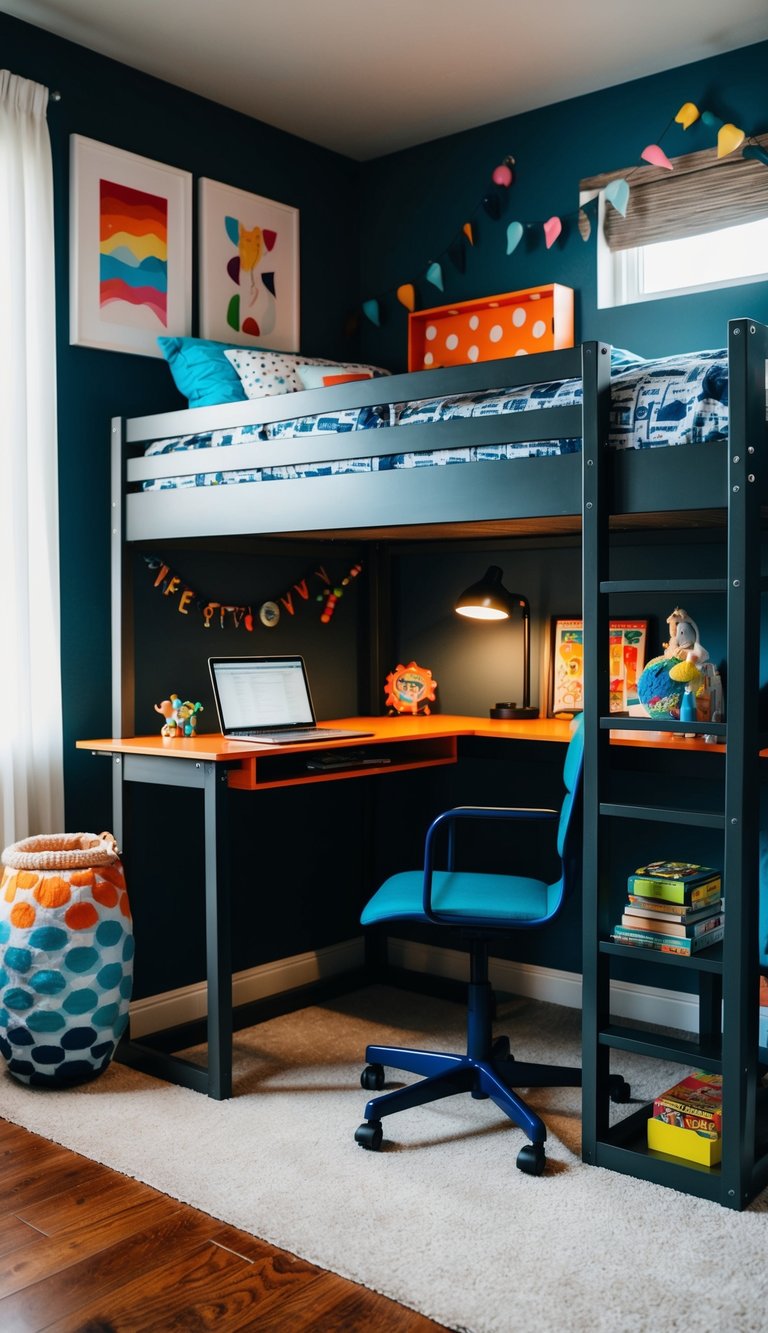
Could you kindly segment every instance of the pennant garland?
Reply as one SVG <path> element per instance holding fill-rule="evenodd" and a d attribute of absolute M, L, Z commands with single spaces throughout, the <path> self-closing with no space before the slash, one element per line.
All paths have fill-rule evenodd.
<path fill-rule="evenodd" d="M 684 131 L 698 121 L 716 133 L 718 159 L 742 148 L 742 157 L 759 161 L 768 166 L 768 150 L 731 122 L 725 122 L 708 110 L 701 111 L 693 102 L 685 102 L 659 137 L 659 141 L 647 145 L 639 155 L 642 162 L 670 171 L 675 167 L 659 144 L 674 124 L 680 125 Z M 479 243 L 473 220 L 481 208 L 493 222 L 500 220 L 505 206 L 505 193 L 515 181 L 515 159 L 508 155 L 492 172 L 491 179 L 501 192 L 484 193 L 471 219 L 465 221 L 444 252 L 459 273 L 466 271 L 466 246 L 474 247 Z M 542 240 L 549 250 L 561 236 L 567 237 L 571 222 L 575 225 L 583 241 L 588 242 L 592 232 L 591 214 L 595 211 L 597 202 L 596 198 L 583 205 L 571 215 L 554 215 L 543 221 L 510 220 L 506 228 L 506 255 L 511 256 L 527 233 Z M 602 192 L 606 201 L 622 215 L 626 216 L 630 195 L 630 182 L 643 167 L 639 166 L 623 177 L 618 177 L 609 182 Z M 423 275 L 426 282 L 444 292 L 444 272 L 441 257 L 429 262 Z M 417 307 L 417 290 L 413 281 L 397 285 L 396 298 L 410 312 Z M 380 327 L 383 299 L 386 294 L 363 302 L 360 308 L 369 321 Z"/>
<path fill-rule="evenodd" d="M 176 608 L 179 613 L 188 615 L 191 607 L 202 615 L 205 629 L 209 629 L 216 622 L 222 630 L 228 627 L 238 629 L 242 626 L 250 633 L 254 628 L 253 605 L 235 605 L 202 596 L 157 556 L 145 555 L 144 560 L 154 579 L 154 587 L 159 589 L 165 597 L 176 599 Z M 281 607 L 293 617 L 300 602 L 308 602 L 310 598 L 310 579 L 318 579 L 323 586 L 313 599 L 321 605 L 320 622 L 327 625 L 331 620 L 338 602 L 362 570 L 362 564 L 356 561 L 336 584 L 322 565 L 295 583 L 275 600 L 267 599 L 258 608 L 258 619 L 267 628 L 274 628 L 281 618 Z M 294 601 L 295 593 L 300 601 Z"/>

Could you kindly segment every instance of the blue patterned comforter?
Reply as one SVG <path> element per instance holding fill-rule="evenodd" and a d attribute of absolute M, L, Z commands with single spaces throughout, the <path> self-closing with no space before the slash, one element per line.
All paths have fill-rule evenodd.
<path fill-rule="evenodd" d="M 704 443 L 728 437 L 728 380 L 726 352 L 719 349 L 648 361 L 620 352 L 614 358 L 611 384 L 610 445 L 619 449 L 640 449 Z M 490 416 L 578 405 L 582 396 L 581 381 L 571 380 L 523 388 L 342 411 L 333 414 L 204 433 L 161 440 L 149 446 L 147 456 L 262 440 L 269 441 L 394 428 L 468 416 Z M 349 459 L 302 467 L 289 465 L 229 470 L 225 468 L 179 477 L 166 477 L 144 483 L 145 490 L 286 479 L 363 471 L 376 471 L 522 457 L 555 455 L 580 450 L 581 440 L 538 441 L 408 453 L 405 436 L 398 436 L 397 444 L 401 451 L 374 458 L 356 457 L 352 439 Z"/>

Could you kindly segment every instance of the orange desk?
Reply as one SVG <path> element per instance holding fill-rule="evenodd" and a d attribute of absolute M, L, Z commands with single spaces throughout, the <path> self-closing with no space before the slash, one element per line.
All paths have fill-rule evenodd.
<path fill-rule="evenodd" d="M 558 719 L 509 720 L 438 714 L 428 717 L 358 717 L 337 719 L 327 725 L 371 732 L 370 737 L 277 747 L 207 735 L 190 738 L 135 737 L 77 741 L 77 747 L 112 758 L 116 819 L 113 832 L 123 847 L 122 809 L 124 783 L 131 782 L 200 789 L 204 798 L 204 865 L 206 936 L 208 1069 L 129 1041 L 122 1044 L 118 1055 L 125 1062 L 218 1099 L 228 1098 L 232 1091 L 232 980 L 227 820 L 228 788 L 250 791 L 373 776 L 456 763 L 460 737 L 566 743 L 570 734 L 570 722 Z M 676 749 L 721 750 L 725 747 L 645 729 L 611 732 L 611 742 L 632 745 L 655 745 Z M 320 755 L 331 751 L 349 762 L 346 767 L 323 773 L 307 766 Z M 375 762 L 360 766 L 360 754 Z"/>

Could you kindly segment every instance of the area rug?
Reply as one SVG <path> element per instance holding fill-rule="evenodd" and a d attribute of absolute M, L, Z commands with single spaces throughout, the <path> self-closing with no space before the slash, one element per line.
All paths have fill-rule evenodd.
<path fill-rule="evenodd" d="M 95 1083 L 67 1091 L 30 1090 L 4 1072 L 0 1078 L 0 1115 L 321 1266 L 391 1297 L 452 1329 L 478 1333 L 568 1333 L 669 1331 L 764 1330 L 768 1321 L 768 1194 L 764 1194 L 743 1213 L 580 1163 L 578 1090 L 539 1090 L 529 1095 L 548 1123 L 547 1168 L 542 1177 L 525 1176 L 514 1164 L 524 1137 L 488 1102 L 458 1097 L 385 1120 L 385 1148 L 377 1154 L 360 1149 L 352 1139 L 367 1100 L 358 1079 L 368 1041 L 460 1049 L 465 1011 L 457 1005 L 378 986 L 262 1024 L 235 1036 L 235 1097 L 223 1104 L 113 1064 Z M 579 1013 L 534 1001 L 512 1000 L 500 1006 L 498 1027 L 514 1033 L 513 1048 L 520 1059 L 579 1063 Z M 679 1067 L 622 1055 L 619 1066 L 643 1101 L 680 1076 Z"/>

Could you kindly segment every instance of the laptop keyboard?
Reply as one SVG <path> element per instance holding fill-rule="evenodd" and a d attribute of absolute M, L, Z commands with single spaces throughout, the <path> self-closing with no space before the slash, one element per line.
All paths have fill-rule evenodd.
<path fill-rule="evenodd" d="M 293 730 L 289 732 L 271 733 L 266 733 L 257 729 L 228 732 L 228 738 L 251 740 L 258 743 L 279 744 L 317 742 L 358 737 L 373 734 L 369 733 L 329 728 L 309 728 L 301 730 Z"/>

